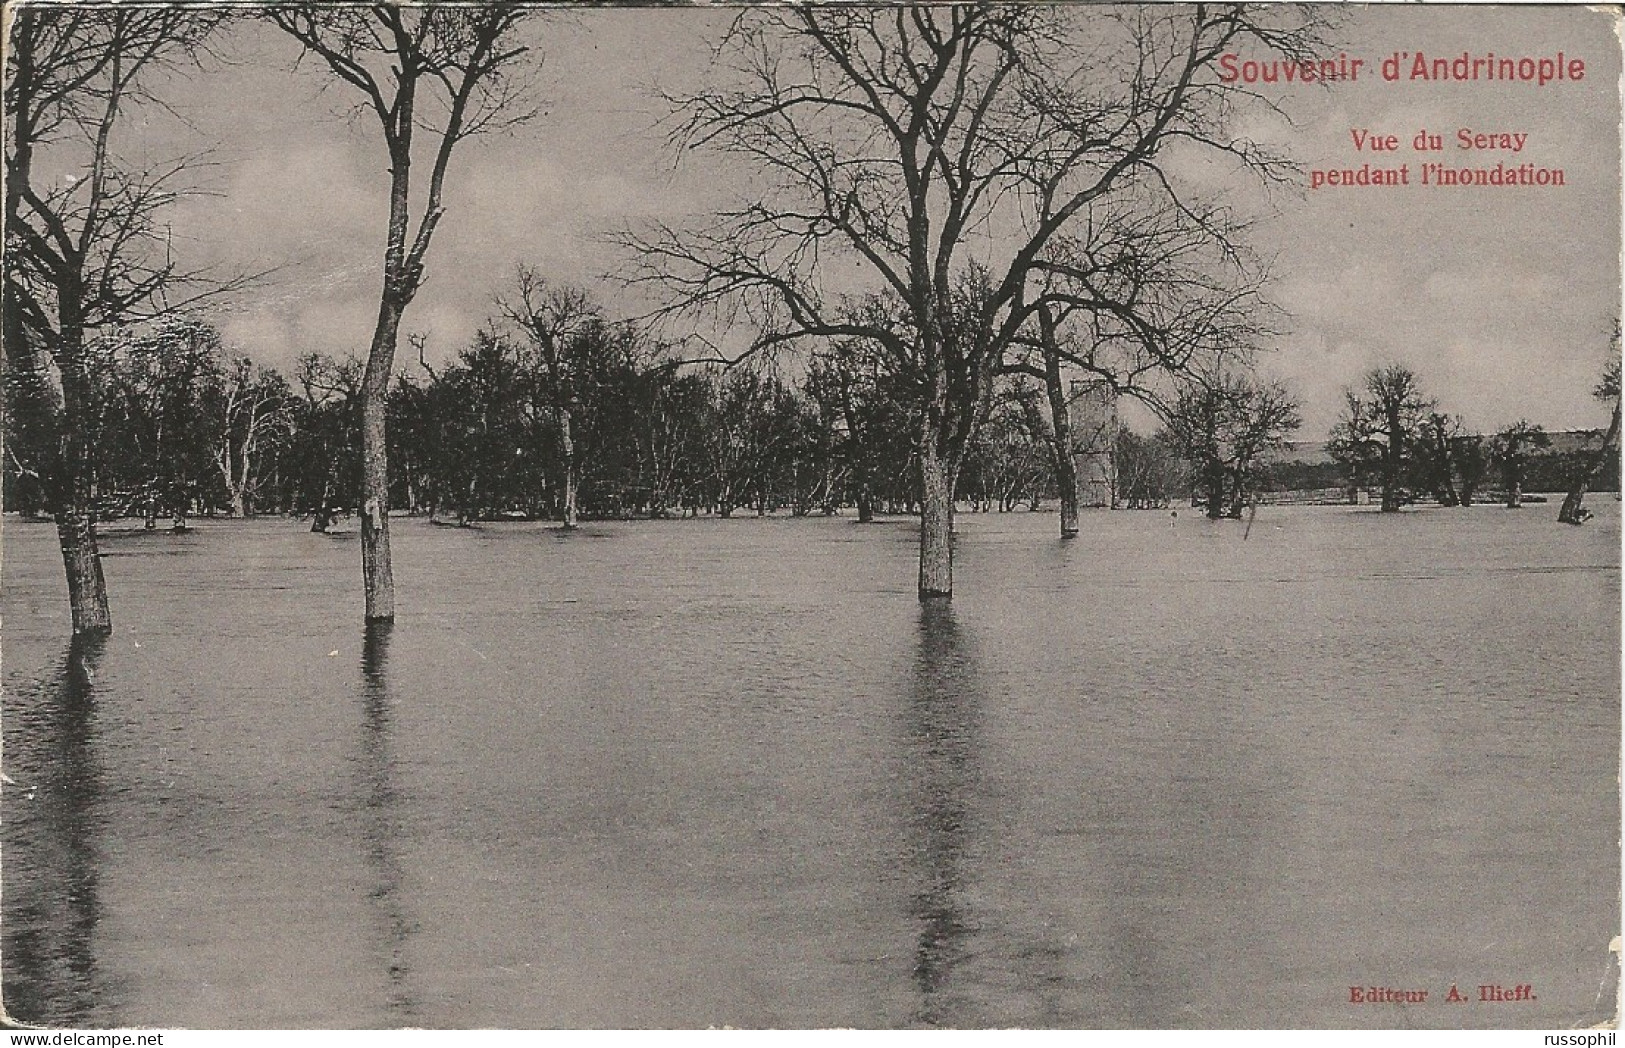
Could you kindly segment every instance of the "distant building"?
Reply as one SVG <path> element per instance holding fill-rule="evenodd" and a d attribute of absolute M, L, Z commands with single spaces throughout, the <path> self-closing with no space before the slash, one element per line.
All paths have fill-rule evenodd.
<path fill-rule="evenodd" d="M 1115 449 L 1119 423 L 1117 393 L 1105 382 L 1073 380 L 1069 395 L 1069 419 L 1071 428 L 1073 459 L 1079 486 L 1079 505 L 1086 507 L 1109 507 L 1113 505 L 1116 487 Z"/>

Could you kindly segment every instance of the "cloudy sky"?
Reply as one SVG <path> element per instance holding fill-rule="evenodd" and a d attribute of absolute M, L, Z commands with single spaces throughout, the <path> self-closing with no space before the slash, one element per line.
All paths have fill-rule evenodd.
<path fill-rule="evenodd" d="M 1279 92 L 1291 124 L 1261 114 L 1246 117 L 1237 131 L 1290 152 L 1306 169 L 1408 162 L 1414 179 L 1421 157 L 1408 144 L 1423 127 L 1452 141 L 1458 128 L 1529 135 L 1516 161 L 1564 169 L 1564 189 L 1294 188 L 1265 193 L 1252 184 L 1216 185 L 1261 219 L 1256 246 L 1272 263 L 1271 297 L 1291 315 L 1287 330 L 1267 351 L 1264 368 L 1291 383 L 1305 404 L 1305 439 L 1318 439 L 1336 418 L 1342 389 L 1375 363 L 1400 362 L 1413 366 L 1440 404 L 1483 430 L 1526 416 L 1555 429 L 1600 425 L 1602 412 L 1588 395 L 1605 358 L 1607 333 L 1620 308 L 1619 48 L 1610 16 L 1578 7 L 1438 8 L 1405 5 L 1350 9 L 1329 50 L 1368 59 L 1361 80 L 1329 87 L 1294 85 Z M 493 310 L 492 300 L 522 261 L 556 280 L 593 285 L 614 311 L 629 315 L 645 306 L 599 278 L 621 262 L 602 234 L 631 220 L 682 218 L 714 207 L 744 183 L 745 174 L 693 156 L 677 164 L 657 123 L 666 112 L 650 88 L 694 83 L 726 13 L 693 7 L 685 10 L 586 10 L 537 22 L 528 33 L 543 61 L 536 79 L 543 115 L 509 137 L 468 141 L 454 160 L 447 212 L 429 256 L 429 281 L 407 314 L 406 330 L 427 334 L 433 355 L 452 353 Z M 350 99 L 266 27 L 244 23 L 225 34 L 223 63 L 163 90 L 186 126 L 159 112 L 126 131 L 126 153 L 211 149 L 211 193 L 187 200 L 173 217 L 177 251 L 231 270 L 276 270 L 219 317 L 228 339 L 253 358 L 285 368 L 303 351 L 362 352 L 375 318 L 387 185 L 381 142 L 369 119 L 345 117 Z M 1586 79 L 1558 84 L 1383 82 L 1371 70 L 1394 51 L 1582 57 Z M 1400 136 L 1400 155 L 1357 157 L 1349 136 L 1354 127 Z M 1495 163 L 1451 148 L 1443 159 L 1452 164 Z"/>

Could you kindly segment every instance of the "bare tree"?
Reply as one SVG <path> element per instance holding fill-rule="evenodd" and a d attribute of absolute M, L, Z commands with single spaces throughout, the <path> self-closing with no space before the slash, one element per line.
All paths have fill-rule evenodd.
<path fill-rule="evenodd" d="M 1264 472 L 1263 458 L 1265 453 L 1282 446 L 1288 436 L 1303 425 L 1298 402 L 1281 382 L 1249 379 L 1242 384 L 1242 390 L 1236 401 L 1230 436 L 1230 499 L 1227 516 L 1239 520 L 1245 505 Z"/>
<path fill-rule="evenodd" d="M 253 510 L 251 500 L 257 484 L 262 452 L 285 441 L 291 433 L 293 414 L 292 393 L 285 379 L 276 371 L 262 367 L 256 368 L 248 357 L 237 357 L 229 361 L 215 391 L 213 405 L 219 437 L 212 456 L 229 499 L 229 512 L 236 517 L 250 516 Z"/>
<path fill-rule="evenodd" d="M 1279 445 L 1302 424 L 1297 403 L 1281 382 L 1261 380 L 1245 373 L 1229 372 L 1189 384 L 1167 416 L 1168 429 L 1182 455 L 1191 463 L 1210 519 L 1241 518 L 1249 484 L 1253 482 L 1263 453 Z"/>
<path fill-rule="evenodd" d="M 20 5 L 10 9 L 5 88 L 6 146 L 4 329 L 5 358 L 32 417 L 49 430 L 50 460 L 37 465 L 58 530 L 75 634 L 106 632 L 112 623 L 95 531 L 96 378 L 92 347 L 99 332 L 163 311 L 181 291 L 202 295 L 200 276 L 177 268 L 159 216 L 186 184 L 197 163 L 187 157 L 140 169 L 119 162 L 116 131 L 131 108 L 150 100 L 143 87 L 152 74 L 192 64 L 220 16 L 167 7 L 132 8 Z"/>
<path fill-rule="evenodd" d="M 312 513 L 311 533 L 327 533 L 341 510 L 347 511 L 355 506 L 354 495 L 358 486 L 355 479 L 359 424 L 358 406 L 364 364 L 352 357 L 337 359 L 310 352 L 297 361 L 295 379 L 302 395 L 292 449 L 297 479 L 296 508 Z"/>
<path fill-rule="evenodd" d="M 1157 509 L 1167 507 L 1184 481 L 1186 472 L 1178 458 L 1172 435 L 1165 429 L 1149 437 L 1140 436 L 1126 427 L 1120 427 L 1116 435 L 1115 459 L 1117 476 L 1114 497 L 1116 503 L 1128 509 Z"/>
<path fill-rule="evenodd" d="M 386 401 L 402 316 L 422 285 L 426 252 L 445 210 L 442 194 L 456 144 L 479 133 L 511 127 L 533 115 L 524 102 L 524 84 L 513 75 L 527 48 L 517 42 L 516 29 L 527 14 L 521 6 L 497 4 L 411 7 L 381 4 L 357 8 L 308 4 L 272 7 L 266 16 L 326 66 L 331 75 L 362 95 L 361 108 L 374 114 L 382 128 L 390 173 L 389 211 L 380 305 L 361 384 L 362 460 L 361 548 L 366 620 L 380 622 L 394 617 L 394 590 L 388 530 L 389 485 Z M 430 173 L 414 225 L 412 178 L 415 141 L 420 130 L 429 143 Z"/>
<path fill-rule="evenodd" d="M 1550 439 L 1541 426 L 1531 423 L 1526 419 L 1520 419 L 1494 435 L 1491 442 L 1490 460 L 1500 471 L 1504 488 L 1507 508 L 1522 508 L 1522 488 L 1532 450 L 1550 447 Z"/>
<path fill-rule="evenodd" d="M 921 599 L 951 596 L 954 491 L 965 450 L 988 406 L 994 375 L 1039 305 L 1033 279 L 1049 245 L 1092 203 L 1136 180 L 1163 182 L 1160 152 L 1178 139 L 1227 152 L 1263 171 L 1276 170 L 1273 159 L 1222 132 L 1240 92 L 1217 79 L 1218 55 L 1243 44 L 1295 53 L 1308 43 L 1303 24 L 1277 29 L 1244 8 L 1204 6 L 1089 13 L 1038 5 L 869 7 L 813 5 L 746 12 L 737 19 L 716 53 L 728 84 L 670 100 L 686 118 L 677 137 L 684 147 L 708 147 L 745 160 L 763 176 L 758 195 L 705 228 L 665 229 L 626 238 L 638 259 L 633 279 L 660 281 L 675 295 L 675 309 L 716 311 L 724 321 L 746 321 L 757 330 L 752 349 L 811 339 L 865 338 L 921 376 L 917 441 L 922 497 L 918 591 Z M 905 327 L 865 323 L 839 301 L 857 272 L 872 292 L 894 298 L 907 318 Z"/>
<path fill-rule="evenodd" d="M 577 526 L 578 468 L 572 422 L 579 410 L 578 399 L 583 370 L 591 364 L 582 358 L 589 339 L 604 332 L 605 318 L 586 292 L 578 288 L 550 284 L 529 266 L 519 267 L 516 298 L 498 304 L 504 316 L 524 333 L 535 353 L 543 380 L 544 394 L 555 419 L 564 484 L 560 516 L 564 528 L 571 531 Z"/>
<path fill-rule="evenodd" d="M 1603 402 L 1613 401 L 1611 421 L 1600 445 L 1579 470 L 1560 510 L 1559 522 L 1580 525 L 1591 515 L 1582 506 L 1583 499 L 1592 481 L 1610 455 L 1618 456 L 1618 444 L 1621 428 L 1621 361 L 1619 355 L 1621 342 L 1620 323 L 1615 319 L 1611 345 L 1614 356 L 1605 369 L 1603 377 L 1592 393 Z"/>
<path fill-rule="evenodd" d="M 208 478 L 214 450 L 223 433 L 207 403 L 221 383 L 222 351 L 217 331 L 193 317 L 169 317 L 143 331 L 120 331 L 105 339 L 113 358 L 103 370 L 104 413 L 99 432 L 105 436 L 102 460 L 135 484 L 127 492 L 110 492 L 104 477 L 97 484 L 98 505 L 107 507 L 113 495 L 117 513 L 141 504 L 149 530 L 155 527 L 160 507 L 170 512 L 175 532 L 184 531 L 192 504 L 197 501 Z"/>
<path fill-rule="evenodd" d="M 1024 352 L 1005 367 L 1042 378 L 1049 397 L 1062 539 L 1077 535 L 1079 490 L 1064 373 L 1082 373 L 1092 385 L 1138 399 L 1163 416 L 1174 408 L 1177 391 L 1189 385 L 1191 377 L 1219 373 L 1252 357 L 1253 348 L 1271 333 L 1266 321 L 1273 311 L 1258 297 L 1264 276 L 1252 265 L 1241 241 L 1247 228 L 1221 207 L 1186 203 L 1159 192 L 1130 203 L 1120 199 L 1094 204 L 1080 214 L 1072 232 L 1057 237 L 1036 267 L 1043 273 L 1035 323 L 1024 340 L 1041 361 L 1041 368 Z"/>
<path fill-rule="evenodd" d="M 1370 370 L 1364 378 L 1363 391 L 1345 391 L 1345 414 L 1332 431 L 1328 451 L 1349 466 L 1357 484 L 1360 476 L 1375 470 L 1380 479 L 1382 490 L 1381 512 L 1397 512 L 1404 501 L 1403 483 L 1422 427 L 1436 404 L 1422 395 L 1416 374 L 1402 365 L 1390 365 Z"/>
<path fill-rule="evenodd" d="M 1469 505 L 1479 477 L 1474 475 L 1474 468 L 1481 455 L 1474 457 L 1482 441 L 1467 432 L 1461 417 L 1433 411 L 1423 421 L 1416 447 L 1417 481 L 1432 490 L 1436 500 L 1443 506 Z M 1461 491 L 1457 489 L 1456 479 L 1459 474 L 1461 478 Z"/>
<path fill-rule="evenodd" d="M 908 371 L 899 372 L 898 361 L 881 347 L 864 338 L 835 339 L 816 353 L 808 372 L 830 402 L 837 429 L 837 448 L 845 465 L 860 524 L 874 521 L 877 491 L 884 482 L 882 476 L 885 461 L 912 457 L 899 443 L 911 447 L 918 443 L 910 437 L 920 428 L 909 411 L 921 398 L 903 395 L 920 377 Z M 886 302 L 875 298 L 863 304 L 871 322 L 885 324 Z"/>

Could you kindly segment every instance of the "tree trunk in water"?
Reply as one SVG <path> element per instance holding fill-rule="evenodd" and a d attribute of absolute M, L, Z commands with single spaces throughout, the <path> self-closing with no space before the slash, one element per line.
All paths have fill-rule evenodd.
<path fill-rule="evenodd" d="M 1621 424 L 1621 405 L 1616 403 L 1611 419 L 1610 426 L 1597 453 L 1580 473 L 1564 501 L 1558 518 L 1559 522 L 1574 525 L 1582 524 L 1589 515 L 1582 508 L 1583 499 L 1593 478 L 1609 454 L 1614 453 L 1613 446 L 1619 435 Z"/>
<path fill-rule="evenodd" d="M 68 584 L 73 634 L 78 635 L 106 633 L 111 630 L 111 620 L 103 573 L 100 563 L 94 526 L 86 515 L 69 510 L 57 514 L 57 529 Z"/>
<path fill-rule="evenodd" d="M 44 497 L 56 521 L 68 588 L 75 650 L 79 638 L 107 634 L 111 629 L 110 605 L 99 557 L 95 525 L 93 454 L 94 389 L 84 347 L 86 274 L 83 254 L 77 259 L 76 279 L 51 280 L 73 267 L 49 266 L 45 279 L 56 291 L 57 336 L 50 344 L 25 332 L 23 305 L 14 298 L 20 290 L 10 271 L 11 253 L 7 245 L 7 274 L 0 296 L 0 349 L 4 353 L 5 377 L 19 380 L 23 392 L 49 421 L 59 450 L 44 481 Z M 7 128 L 13 132 L 7 144 L 4 223 L 8 233 L 20 225 L 21 202 L 29 185 L 35 136 L 20 132 L 27 122 L 20 117 Z M 95 155 L 98 166 L 105 154 L 106 124 Z M 60 393 L 49 379 L 53 364 L 60 379 Z M 31 105 L 8 107 L 26 114 Z M 88 238 L 92 224 L 82 228 Z M 9 103 L 12 85 L 6 85 Z M 86 250 L 83 238 L 78 251 Z"/>
<path fill-rule="evenodd" d="M 1060 507 L 1060 535 L 1063 540 L 1076 537 L 1079 531 L 1079 491 L 1076 466 L 1072 453 L 1073 439 L 1060 366 L 1060 360 L 1053 318 L 1047 308 L 1040 312 L 1045 364 L 1045 382 L 1052 418 L 1052 450 Z"/>
<path fill-rule="evenodd" d="M 872 522 L 875 510 L 875 501 L 870 471 L 867 461 L 860 457 L 854 457 L 854 476 L 856 492 L 856 505 L 859 524 Z"/>
<path fill-rule="evenodd" d="M 1582 524 L 1590 514 L 1582 508 L 1583 499 L 1589 487 L 1590 477 L 1588 472 L 1583 474 L 1565 498 L 1558 518 L 1559 522 L 1574 525 Z"/>
<path fill-rule="evenodd" d="M 1060 533 L 1062 540 L 1076 537 L 1079 532 L 1079 494 L 1075 466 L 1071 456 L 1061 450 L 1064 446 L 1057 437 L 1057 453 L 1056 471 L 1059 499 Z"/>
<path fill-rule="evenodd" d="M 1582 475 L 1565 498 L 1558 518 L 1559 522 L 1575 525 L 1583 523 L 1587 515 L 1582 508 L 1583 499 L 1589 486 L 1589 475 Z"/>
<path fill-rule="evenodd" d="M 558 410 L 560 435 L 560 451 L 564 467 L 564 488 L 561 518 L 564 530 L 574 530 L 577 525 L 577 488 L 576 465 L 574 453 L 571 411 L 566 407 L 561 406 Z"/>
<path fill-rule="evenodd" d="M 388 526 L 389 494 L 387 426 L 387 390 L 403 305 L 386 293 L 381 303 L 379 317 L 365 369 L 360 396 L 362 449 L 361 518 L 361 549 L 366 622 L 394 619 L 394 591 Z"/>
<path fill-rule="evenodd" d="M 1222 473 L 1217 469 L 1210 469 L 1206 482 L 1206 516 L 1210 519 L 1216 520 L 1222 518 L 1224 511 L 1224 485 Z"/>
<path fill-rule="evenodd" d="M 62 401 L 58 421 L 61 428 L 61 456 L 57 464 L 57 495 L 54 510 L 69 592 L 73 633 L 77 635 L 106 633 L 111 630 L 111 617 L 104 575 L 100 563 L 93 508 L 89 419 L 92 386 L 77 343 L 62 355 L 69 364 L 61 369 Z"/>
<path fill-rule="evenodd" d="M 1239 466 L 1232 471 L 1231 482 L 1230 502 L 1227 514 L 1231 519 L 1241 519 L 1247 503 L 1246 486 L 1246 466 Z"/>
<path fill-rule="evenodd" d="M 928 437 L 923 443 L 920 455 L 922 486 L 918 594 L 920 601 L 950 598 L 952 593 L 953 472 L 949 464 L 943 461 L 932 439 Z"/>
<path fill-rule="evenodd" d="M 1384 450 L 1383 464 L 1381 512 L 1397 512 L 1400 508 L 1399 479 L 1403 461 L 1403 439 L 1400 419 L 1397 414 L 1397 408 L 1389 412 L 1388 446 Z"/>
<path fill-rule="evenodd" d="M 320 503 L 313 515 L 312 525 L 310 529 L 311 533 L 326 533 L 332 522 L 333 515 L 330 508 L 331 488 L 331 479 L 324 479 L 324 488 Z"/>
<path fill-rule="evenodd" d="M 1514 480 L 1509 486 L 1507 496 L 1506 508 L 1515 509 L 1521 508 L 1521 480 Z"/>

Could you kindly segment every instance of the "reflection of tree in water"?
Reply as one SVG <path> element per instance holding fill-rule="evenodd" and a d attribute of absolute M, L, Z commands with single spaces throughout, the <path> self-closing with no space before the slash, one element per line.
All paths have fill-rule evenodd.
<path fill-rule="evenodd" d="M 975 827 L 969 799 L 977 780 L 978 721 L 982 699 L 971 658 L 964 645 L 950 605 L 943 600 L 922 603 L 919 624 L 920 649 L 906 713 L 912 771 L 909 780 L 912 850 L 919 882 L 911 902 L 911 914 L 919 923 L 919 939 L 912 974 L 922 999 L 915 1021 L 931 1025 L 957 1025 L 945 992 L 954 968 L 966 957 L 969 940 L 978 930 L 968 916 L 964 899 L 967 842 Z"/>
<path fill-rule="evenodd" d="M 405 956 L 406 939 L 416 928 L 405 915 L 402 898 L 403 869 L 397 843 L 401 834 L 398 793 L 394 785 L 394 759 L 391 748 L 392 714 L 386 669 L 392 623 L 386 620 L 367 623 L 361 662 L 363 731 L 360 741 L 360 763 L 363 806 L 362 839 L 365 857 L 373 882 L 369 895 L 381 920 L 380 952 L 387 967 L 388 985 L 387 1012 L 402 1018 L 412 1017 L 418 1010 L 407 986 L 410 973 Z"/>
<path fill-rule="evenodd" d="M 920 608 L 918 653 L 905 714 L 907 768 L 902 778 L 909 829 L 908 870 L 914 884 L 909 910 L 919 929 L 911 978 L 921 1000 L 910 1022 L 921 1025 L 956 1027 L 1078 1025 L 1087 990 L 1068 969 L 1075 946 L 1055 939 L 1043 914 L 1034 905 L 1047 888 L 1023 887 L 1020 866 L 1000 865 L 1001 813 L 997 787 L 982 770 L 989 743 L 985 723 L 988 695 L 971 641 L 946 602 L 926 602 Z"/>
<path fill-rule="evenodd" d="M 9 1016 L 49 1025 L 88 1026 L 95 1010 L 96 1025 L 111 1025 L 94 955 L 93 938 L 100 913 L 97 885 L 103 772 L 95 750 L 94 686 L 106 639 L 89 635 L 73 639 L 56 674 L 43 682 L 33 704 L 10 703 L 6 769 L 20 785 L 6 787 L 5 819 L 7 826 L 4 1005 Z"/>

